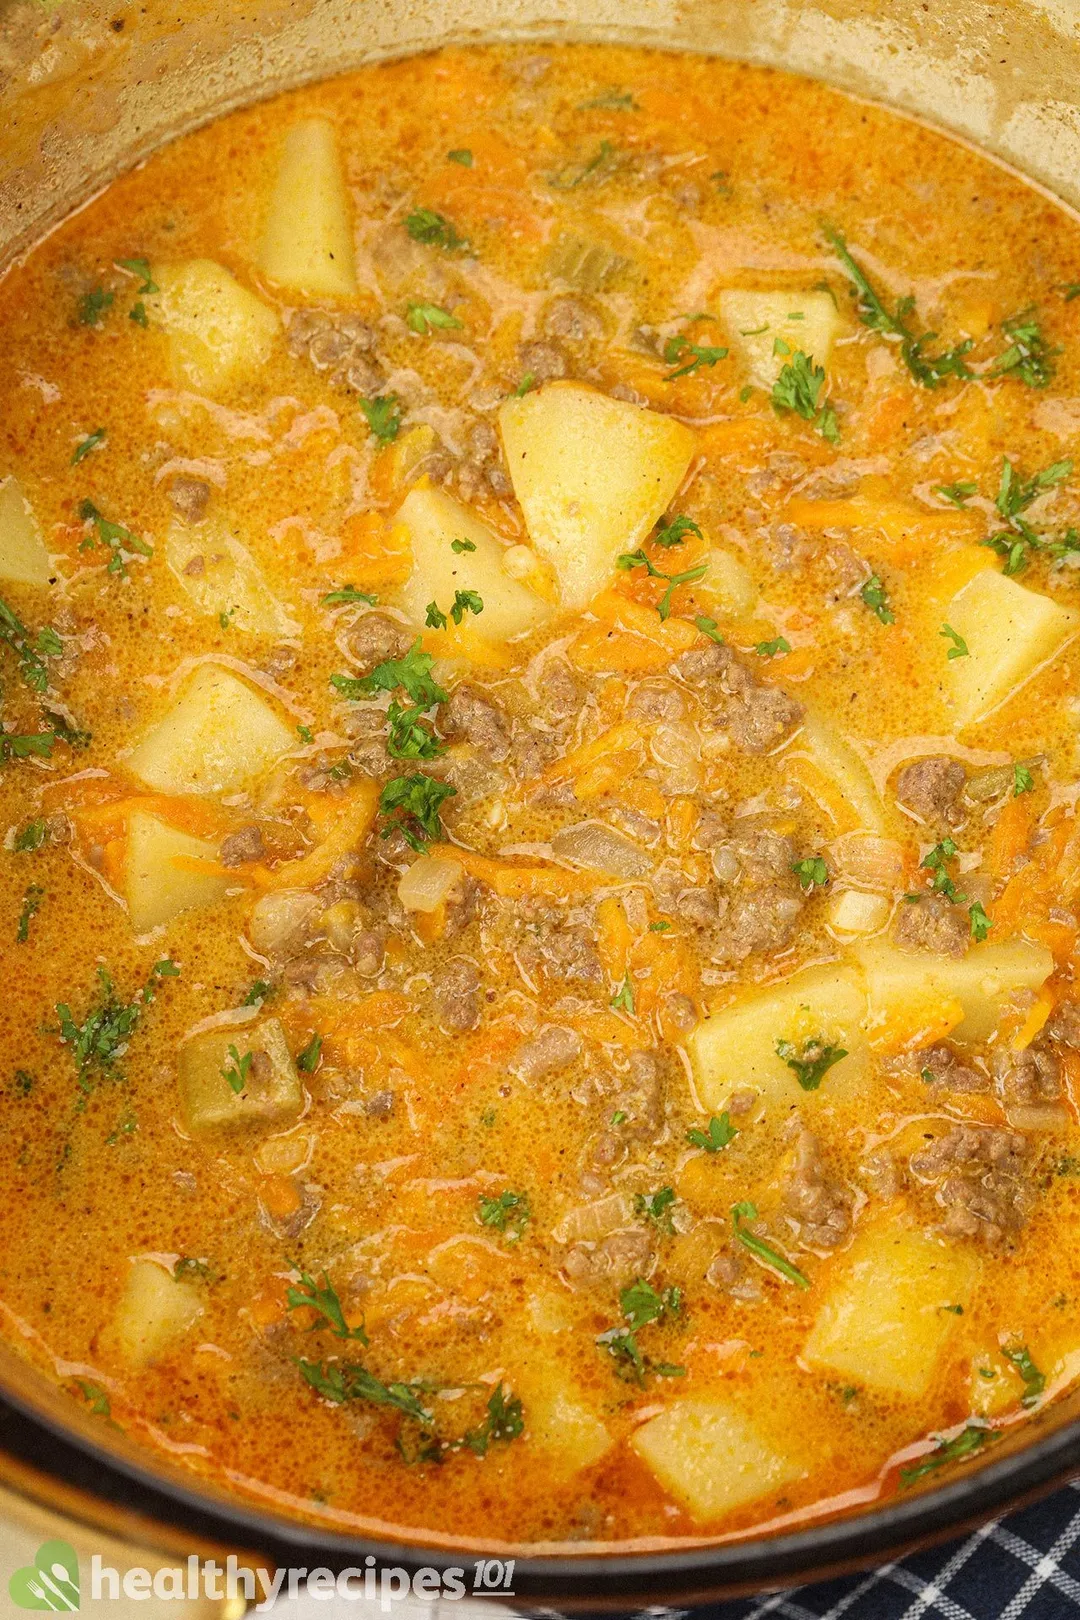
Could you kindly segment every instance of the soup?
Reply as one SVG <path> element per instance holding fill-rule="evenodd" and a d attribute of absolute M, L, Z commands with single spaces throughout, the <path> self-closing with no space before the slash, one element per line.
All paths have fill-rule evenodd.
<path fill-rule="evenodd" d="M 246 1497 L 334 1526 L 497 1544 L 652 1545 L 801 1522 L 935 1482 L 1038 1413 L 1077 1376 L 1080 1003 L 1074 988 L 1080 882 L 1077 783 L 1080 249 L 1075 218 L 1016 177 L 938 134 L 804 80 L 729 64 L 598 46 L 532 53 L 480 47 L 375 67 L 230 116 L 156 154 L 65 223 L 4 278 L 0 519 L 4 963 L 0 1295 L 5 1336 L 104 1422 Z"/>

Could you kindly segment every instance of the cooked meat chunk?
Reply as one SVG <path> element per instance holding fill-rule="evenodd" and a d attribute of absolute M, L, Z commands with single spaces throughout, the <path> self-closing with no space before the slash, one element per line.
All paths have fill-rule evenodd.
<path fill-rule="evenodd" d="M 939 895 L 923 895 L 916 901 L 904 903 L 900 908 L 894 929 L 894 937 L 897 944 L 905 950 L 919 950 L 958 957 L 965 955 L 970 943 L 970 922 L 965 912 Z"/>
<path fill-rule="evenodd" d="M 519 352 L 522 377 L 531 376 L 536 384 L 565 377 L 567 370 L 566 358 L 556 343 L 543 340 L 537 340 L 523 344 Z"/>
<path fill-rule="evenodd" d="M 643 1141 L 653 1139 L 660 1131 L 664 1123 L 664 1092 L 659 1061 L 654 1053 L 646 1051 L 636 1051 L 630 1054 L 626 1082 L 616 1101 L 615 1110 L 625 1116 L 619 1125 L 623 1139 Z"/>
<path fill-rule="evenodd" d="M 1046 1035 L 1051 1039 L 1057 1041 L 1074 1050 L 1080 1050 L 1080 1001 L 1066 1000 L 1057 1006 L 1046 1025 Z"/>
<path fill-rule="evenodd" d="M 548 336 L 574 343 L 582 343 L 603 338 L 605 330 L 604 321 L 600 313 L 576 297 L 564 296 L 553 300 L 545 312 L 543 324 Z"/>
<path fill-rule="evenodd" d="M 376 976 L 381 972 L 384 963 L 386 938 L 385 933 L 382 929 L 362 929 L 354 935 L 349 950 L 349 958 L 357 973 L 362 977 L 371 978 Z"/>
<path fill-rule="evenodd" d="M 850 1231 L 852 1197 L 848 1190 L 826 1176 L 817 1139 L 810 1131 L 802 1130 L 796 1143 L 793 1166 L 783 1189 L 783 1208 L 798 1224 L 802 1243 L 812 1247 L 832 1248 L 844 1241 Z"/>
<path fill-rule="evenodd" d="M 187 522 L 197 522 L 204 516 L 210 497 L 211 485 L 205 480 L 185 475 L 177 475 L 169 485 L 169 500 L 177 514 Z"/>
<path fill-rule="evenodd" d="M 937 1201 L 946 1211 L 941 1230 L 952 1237 L 979 1237 L 992 1246 L 1020 1228 L 1026 1219 L 1027 1193 L 1024 1178 L 1028 1148 L 1026 1139 L 1017 1132 L 967 1124 L 956 1126 L 910 1158 L 911 1172 L 923 1181 L 936 1183 Z"/>
<path fill-rule="evenodd" d="M 533 948 L 522 953 L 544 971 L 548 977 L 565 982 L 598 985 L 604 982 L 603 969 L 593 940 L 589 932 L 583 925 L 542 923 L 530 942 Z"/>
<path fill-rule="evenodd" d="M 371 612 L 365 614 L 349 632 L 347 641 L 350 652 L 363 673 L 369 673 L 381 662 L 402 657 L 408 650 L 414 639 L 400 623 L 383 613 Z"/>
<path fill-rule="evenodd" d="M 975 1068 L 962 1062 L 950 1046 L 942 1042 L 916 1053 L 916 1058 L 921 1076 L 927 1084 L 937 1085 L 946 1090 L 963 1093 L 979 1093 L 989 1089 L 989 1077 Z"/>
<path fill-rule="evenodd" d="M 649 722 L 672 722 L 682 719 L 686 706 L 682 695 L 671 682 L 658 680 L 647 680 L 637 685 L 627 700 L 626 711 L 628 717 Z"/>
<path fill-rule="evenodd" d="M 447 907 L 445 937 L 453 938 L 463 932 L 473 921 L 477 915 L 480 890 L 480 884 L 466 873 L 446 902 Z"/>
<path fill-rule="evenodd" d="M 961 762 L 945 755 L 926 757 L 904 768 L 899 774 L 895 791 L 898 802 L 926 823 L 956 825 L 963 817 L 959 802 L 967 777 Z"/>
<path fill-rule="evenodd" d="M 756 893 L 734 896 L 728 911 L 719 950 L 713 959 L 741 961 L 752 953 L 780 950 L 790 943 L 801 908 L 801 898 L 770 888 L 765 888 Z"/>
<path fill-rule="evenodd" d="M 222 865 L 228 867 L 237 867 L 247 863 L 262 860 L 266 853 L 262 832 L 258 825 L 252 824 L 225 838 L 220 846 L 219 857 Z"/>
<path fill-rule="evenodd" d="M 563 1026 L 549 1025 L 533 1038 L 519 1047 L 507 1064 L 511 1073 L 526 1081 L 532 1081 L 546 1077 L 566 1067 L 580 1055 L 583 1043 L 580 1036 L 574 1031 Z"/>
<path fill-rule="evenodd" d="M 1028 1108 L 1059 1101 L 1062 1093 L 1060 1060 L 1050 1049 L 1040 1043 L 1018 1051 L 1001 1047 L 994 1052 L 992 1064 L 996 1088 L 1006 1108 Z"/>
<path fill-rule="evenodd" d="M 778 687 L 761 682 L 728 646 L 710 642 L 707 647 L 691 649 L 676 662 L 675 671 L 684 680 L 699 691 L 719 729 L 727 730 L 736 746 L 749 753 L 763 753 L 776 746 L 798 721 L 803 712 L 800 704 Z"/>
<path fill-rule="evenodd" d="M 475 1028 L 480 1020 L 480 974 L 475 964 L 466 957 L 455 957 L 445 964 L 434 977 L 434 988 L 441 1024 L 447 1031 L 462 1032 Z"/>
<path fill-rule="evenodd" d="M 734 822 L 729 838 L 713 847 L 713 867 L 727 901 L 721 912 L 721 926 L 713 956 L 716 961 L 740 961 L 753 952 L 779 950 L 788 944 L 805 901 L 792 868 L 797 854 L 793 841 L 756 817 L 747 817 Z"/>
<path fill-rule="evenodd" d="M 510 729 L 505 717 L 497 706 L 467 685 L 459 685 L 453 692 L 440 717 L 441 729 L 448 738 L 463 738 L 486 757 L 497 763 L 505 760 L 510 750 Z"/>
<path fill-rule="evenodd" d="M 580 712 L 584 697 L 582 686 L 566 663 L 558 657 L 546 659 L 537 682 L 537 693 L 540 705 L 549 721 L 562 721 Z"/>
<path fill-rule="evenodd" d="M 591 1288 L 603 1286 L 610 1290 L 623 1287 L 651 1270 L 655 1256 L 649 1235 L 641 1229 L 625 1229 L 614 1232 L 595 1244 L 582 1242 L 573 1245 L 566 1254 L 564 1268 L 568 1280 L 575 1288 Z"/>
<path fill-rule="evenodd" d="M 757 1302 L 763 1297 L 760 1285 L 750 1273 L 747 1264 L 742 1255 L 729 1248 L 723 1248 L 712 1260 L 705 1274 L 706 1281 L 745 1303 Z"/>

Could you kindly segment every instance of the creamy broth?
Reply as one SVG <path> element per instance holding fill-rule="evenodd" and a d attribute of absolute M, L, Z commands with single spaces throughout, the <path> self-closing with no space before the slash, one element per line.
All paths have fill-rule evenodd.
<path fill-rule="evenodd" d="M 1071 1385 L 1078 1367 L 1078 754 L 1080 241 L 1072 215 L 975 151 L 813 83 L 728 63 L 600 47 L 462 50 L 368 69 L 221 119 L 124 175 L 5 276 L 0 357 L 3 925 L 0 1304 L 6 1337 L 106 1422 L 241 1493 L 327 1523 L 516 1544 L 656 1543 L 794 1522 L 933 1483 Z"/>

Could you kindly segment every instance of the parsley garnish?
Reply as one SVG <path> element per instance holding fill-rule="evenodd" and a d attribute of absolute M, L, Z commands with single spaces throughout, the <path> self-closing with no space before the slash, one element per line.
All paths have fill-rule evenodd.
<path fill-rule="evenodd" d="M 677 574 L 667 574 L 655 567 L 643 551 L 640 549 L 632 553 L 622 553 L 617 559 L 617 567 L 623 570 L 630 570 L 637 567 L 645 567 L 649 576 L 666 581 L 668 588 L 655 606 L 661 620 L 666 621 L 670 614 L 673 592 L 678 585 L 697 581 L 707 573 L 709 564 L 705 562 L 693 568 Z"/>
<path fill-rule="evenodd" d="M 188 1278 L 195 1278 L 207 1284 L 218 1280 L 217 1268 L 212 1265 L 209 1260 L 202 1258 L 182 1256 L 175 1263 L 172 1269 L 173 1278 L 178 1281 Z"/>
<path fill-rule="evenodd" d="M 145 256 L 127 259 L 120 259 L 113 261 L 117 266 L 129 272 L 139 280 L 140 284 L 137 289 L 139 295 L 143 296 L 157 293 L 159 289 L 152 279 L 149 260 Z"/>
<path fill-rule="evenodd" d="M 882 624 L 888 625 L 895 622 L 895 617 L 889 604 L 887 592 L 879 576 L 873 574 L 862 586 L 859 593 L 862 600 L 878 618 Z"/>
<path fill-rule="evenodd" d="M 406 777 L 394 778 L 383 787 L 379 803 L 380 813 L 389 820 L 382 833 L 384 839 L 399 830 L 408 844 L 418 853 L 428 853 L 425 838 L 440 840 L 443 831 L 440 816 L 440 808 L 444 800 L 457 794 L 453 786 L 422 774 L 416 774 Z M 420 828 L 424 838 L 417 833 L 416 827 Z"/>
<path fill-rule="evenodd" d="M 392 1407 L 429 1429 L 433 1421 L 433 1414 L 422 1405 L 419 1397 L 426 1392 L 427 1386 L 422 1383 L 383 1383 L 358 1363 L 314 1362 L 299 1358 L 298 1365 L 302 1376 L 316 1392 L 334 1404 L 341 1404 L 354 1399 L 362 1399 L 376 1405 Z"/>
<path fill-rule="evenodd" d="M 117 999 L 112 979 L 107 970 L 99 965 L 97 972 L 100 989 L 100 1003 L 89 1012 L 81 1025 L 76 1023 L 68 1003 L 57 1003 L 55 1009 L 59 1022 L 58 1033 L 62 1042 L 71 1047 L 77 1070 L 78 1084 L 86 1095 L 93 1089 L 91 1073 L 95 1067 L 106 1072 L 114 1072 L 117 1059 L 123 1054 L 145 1008 L 153 998 L 153 989 L 149 984 L 128 1003 L 122 1003 Z"/>
<path fill-rule="evenodd" d="M 377 596 L 361 591 L 349 582 L 341 587 L 323 596 L 321 600 L 321 605 L 335 606 L 342 605 L 363 605 L 373 606 L 377 605 Z"/>
<path fill-rule="evenodd" d="M 48 759 L 57 740 L 57 733 L 50 731 L 36 733 L 24 734 L 3 733 L 0 737 L 0 755 L 4 760 L 15 759 L 24 759 L 34 755 Z"/>
<path fill-rule="evenodd" d="M 771 658 L 791 653 L 791 646 L 783 636 L 779 636 L 771 640 L 756 644 L 755 651 L 759 656 Z"/>
<path fill-rule="evenodd" d="M 247 1007 L 259 1005 L 267 999 L 272 993 L 273 987 L 268 981 L 256 980 L 245 995 L 241 1005 Z"/>
<path fill-rule="evenodd" d="M 437 329 L 444 330 L 461 329 L 463 324 L 456 316 L 436 305 L 419 302 L 410 302 L 407 307 L 406 322 L 411 330 L 421 336 L 426 335 Z"/>
<path fill-rule="evenodd" d="M 969 649 L 965 640 L 948 624 L 944 623 L 938 635 L 949 640 L 951 644 L 947 652 L 947 657 L 949 661 L 962 657 L 969 656 Z"/>
<path fill-rule="evenodd" d="M 394 692 L 400 685 L 411 702 L 426 710 L 447 700 L 447 693 L 430 676 L 435 657 L 422 650 L 422 643 L 419 637 L 403 658 L 385 660 L 374 667 L 368 675 L 357 678 L 331 675 L 331 683 L 346 697 L 358 698 L 379 691 Z"/>
<path fill-rule="evenodd" d="M 694 622 L 697 629 L 715 643 L 719 645 L 724 645 L 724 638 L 718 629 L 717 622 L 714 618 L 707 616 L 697 616 Z"/>
<path fill-rule="evenodd" d="M 686 1136 L 691 1145 L 710 1153 L 716 1153 L 729 1145 L 738 1133 L 736 1128 L 731 1125 L 729 1111 L 725 1110 L 718 1116 L 712 1116 L 705 1131 L 695 1128 L 687 1129 Z"/>
<path fill-rule="evenodd" d="M 452 223 L 443 215 L 429 208 L 418 208 L 408 215 L 405 222 L 408 234 L 414 240 L 430 245 L 435 245 L 451 251 L 467 245 L 467 238 L 460 235 Z"/>
<path fill-rule="evenodd" d="M 464 167 L 471 168 L 473 165 L 473 155 L 471 149 L 452 149 L 447 154 L 447 160 Z"/>
<path fill-rule="evenodd" d="M 803 890 L 808 892 L 815 886 L 825 886 L 829 880 L 829 873 L 825 859 L 821 856 L 811 856 L 793 863 L 792 870 L 797 877 Z"/>
<path fill-rule="evenodd" d="M 642 1353 L 637 1342 L 637 1333 L 644 1327 L 681 1312 L 681 1293 L 677 1287 L 668 1288 L 662 1295 L 645 1279 L 640 1278 L 620 1292 L 620 1309 L 630 1326 L 610 1329 L 598 1336 L 596 1342 L 614 1359 L 617 1376 L 643 1386 L 647 1376 L 686 1376 L 684 1368 L 665 1363 L 656 1363 Z"/>
<path fill-rule="evenodd" d="M 651 1195 L 635 1194 L 634 1203 L 635 1213 L 652 1222 L 664 1235 L 675 1236 L 675 1230 L 672 1219 L 671 1206 L 677 1201 L 673 1187 L 665 1186 Z"/>
<path fill-rule="evenodd" d="M 569 164 L 559 171 L 548 176 L 549 184 L 556 189 L 566 190 L 575 189 L 584 183 L 601 184 L 615 171 L 621 161 L 613 144 L 605 139 L 600 144 L 594 155 L 583 163 Z"/>
<path fill-rule="evenodd" d="M 766 1265 L 800 1288 L 809 1289 L 810 1282 L 803 1272 L 766 1241 L 747 1229 L 742 1222 L 756 1220 L 758 1215 L 756 1205 L 749 1201 L 740 1201 L 732 1206 L 732 1220 L 736 1240 Z"/>
<path fill-rule="evenodd" d="M 777 1040 L 775 1047 L 776 1053 L 794 1073 L 801 1088 L 810 1091 L 818 1089 L 829 1069 L 849 1054 L 844 1048 L 825 1044 L 820 1037 L 806 1040 L 799 1050 L 788 1040 Z"/>
<path fill-rule="evenodd" d="M 970 929 L 972 938 L 977 942 L 983 942 L 994 925 L 992 920 L 986 913 L 980 901 L 976 901 L 969 907 Z"/>
<path fill-rule="evenodd" d="M 149 319 L 143 302 L 139 300 L 133 306 L 129 313 L 129 320 L 144 328 L 149 327 Z"/>
<path fill-rule="evenodd" d="M 94 430 L 79 442 L 71 456 L 71 465 L 77 465 L 87 456 L 104 442 L 107 436 L 107 429 L 102 427 Z"/>
<path fill-rule="evenodd" d="M 977 493 L 977 484 L 967 481 L 937 486 L 935 492 L 942 498 L 958 508 L 963 509 L 968 499 Z"/>
<path fill-rule="evenodd" d="M 107 292 L 99 285 L 89 290 L 79 301 L 77 308 L 77 319 L 79 323 L 88 326 L 99 326 L 102 315 L 110 308 L 114 301 L 114 295 L 111 291 Z"/>
<path fill-rule="evenodd" d="M 398 397 L 392 394 L 359 400 L 359 407 L 367 422 L 372 435 L 380 442 L 387 443 L 394 441 L 397 437 L 401 426 L 401 412 Z"/>
<path fill-rule="evenodd" d="M 296 1068 L 303 1073 L 313 1073 L 318 1067 L 320 1060 L 323 1043 L 323 1037 L 317 1033 L 313 1033 L 309 1042 L 302 1052 L 296 1057 Z"/>
<path fill-rule="evenodd" d="M 96 535 L 96 543 L 106 548 L 111 554 L 107 567 L 108 573 L 127 578 L 127 564 L 134 553 L 148 558 L 153 555 L 153 547 L 122 525 L 106 519 L 89 499 L 82 501 L 79 511 L 80 520 L 92 524 Z M 90 535 L 80 544 L 80 550 L 91 549 L 95 546 L 95 535 Z"/>
<path fill-rule="evenodd" d="M 481 1194 L 478 1198 L 477 1215 L 482 1225 L 491 1227 L 503 1235 L 509 1244 L 519 1241 L 530 1218 L 528 1194 L 505 1190 L 495 1198 Z"/>
<path fill-rule="evenodd" d="M 949 837 L 947 837 L 930 849 L 921 863 L 922 868 L 934 873 L 931 887 L 933 892 L 943 894 L 950 903 L 959 903 L 965 898 L 957 889 L 947 870 L 946 863 L 958 854 L 956 843 Z"/>
<path fill-rule="evenodd" d="M 13 847 L 16 852 L 33 852 L 40 848 L 48 836 L 48 828 L 44 819 L 38 818 L 27 823 L 16 836 Z"/>
<path fill-rule="evenodd" d="M 455 1440 L 448 1444 L 447 1449 L 456 1450 L 465 1447 L 478 1456 L 484 1456 L 492 1443 L 508 1443 L 521 1435 L 524 1429 L 524 1418 L 522 1404 L 518 1397 L 506 1398 L 501 1382 L 488 1400 L 486 1417 L 478 1428 L 466 1431 L 460 1441 Z"/>
<path fill-rule="evenodd" d="M 455 625 L 460 625 L 467 611 L 477 616 L 483 612 L 484 605 L 482 599 L 477 592 L 470 590 L 457 590 L 449 615 Z M 425 623 L 430 628 L 445 629 L 448 621 L 447 616 L 433 600 L 428 606 Z"/>
<path fill-rule="evenodd" d="M 249 1050 L 241 1056 L 233 1043 L 228 1046 L 229 1063 L 220 1070 L 221 1075 L 227 1082 L 234 1093 L 239 1094 L 245 1089 L 253 1060 L 253 1052 Z"/>
<path fill-rule="evenodd" d="M 835 411 L 826 403 L 819 401 L 826 375 L 823 367 L 814 365 L 812 357 L 798 349 L 783 366 L 773 386 L 771 397 L 774 410 L 779 414 L 794 412 L 812 424 L 829 443 L 839 443 L 840 434 Z"/>
<path fill-rule="evenodd" d="M 1020 515 L 1046 490 L 1056 486 L 1070 476 L 1073 468 L 1072 460 L 1065 459 L 1050 465 L 1026 480 L 1018 476 L 1014 464 L 1004 456 L 995 506 L 1009 528 L 980 542 L 1004 558 L 1006 575 L 1016 575 L 1027 566 L 1030 549 L 1044 549 L 1058 554 L 1071 548 L 1068 535 L 1063 542 L 1047 544 Z"/>
<path fill-rule="evenodd" d="M 630 973 L 627 971 L 622 982 L 611 999 L 610 1005 L 615 1010 L 624 1012 L 630 1015 L 635 1014 L 635 1002 L 633 985 Z"/>
<path fill-rule="evenodd" d="M 392 699 L 387 712 L 388 728 L 387 749 L 392 758 L 433 760 L 445 751 L 445 744 L 428 729 L 419 723 L 425 711 L 419 706 L 404 707 Z"/>
<path fill-rule="evenodd" d="M 524 373 L 518 385 L 513 391 L 513 397 L 520 398 L 524 397 L 535 385 L 535 374 L 530 371 Z"/>
<path fill-rule="evenodd" d="M 49 677 L 45 660 L 50 657 L 59 657 L 63 652 L 63 644 L 56 631 L 50 627 L 44 627 L 34 638 L 11 608 L 0 598 L 0 643 L 5 644 L 15 653 L 19 661 L 19 672 L 26 684 L 39 694 L 47 689 Z"/>
<path fill-rule="evenodd" d="M 898 300 L 894 310 L 890 311 L 850 253 L 844 238 L 836 229 L 826 229 L 826 237 L 835 250 L 856 290 L 856 307 L 862 323 L 878 333 L 899 337 L 902 358 L 915 380 L 929 390 L 941 386 L 951 376 L 968 380 L 972 375 L 964 358 L 973 346 L 971 340 L 966 340 L 953 348 L 934 355 L 924 353 L 926 346 L 936 340 L 937 333 L 928 331 L 916 336 L 908 324 L 908 317 L 914 312 L 915 302 L 911 294 Z"/>
<path fill-rule="evenodd" d="M 1013 793 L 1014 797 L 1034 790 L 1034 779 L 1030 770 L 1022 764 L 1015 764 L 1013 768 Z"/>
<path fill-rule="evenodd" d="M 1013 375 L 1030 388 L 1042 389 L 1048 386 L 1056 370 L 1054 359 L 1062 352 L 1060 347 L 1052 347 L 1047 343 L 1039 323 L 1034 314 L 1034 306 L 1030 306 L 1002 323 L 1002 331 L 1008 342 L 1008 346 L 990 370 L 989 377 Z"/>
<path fill-rule="evenodd" d="M 313 744 L 313 734 L 310 727 L 301 723 L 297 723 L 296 730 L 301 743 L 306 746 Z"/>
<path fill-rule="evenodd" d="M 1036 1405 L 1046 1386 L 1046 1379 L 1033 1361 L 1028 1349 L 1024 1344 L 1013 1348 L 1003 1348 L 1003 1353 L 1017 1370 L 1024 1384 L 1024 1393 L 1021 1398 L 1021 1404 L 1025 1407 Z"/>
<path fill-rule="evenodd" d="M 703 538 L 701 529 L 696 522 L 685 515 L 678 515 L 668 524 L 659 529 L 653 538 L 653 542 L 666 550 L 682 543 L 686 534 L 691 533 L 699 538 Z"/>
<path fill-rule="evenodd" d="M 475 552 L 477 548 L 475 543 L 467 539 L 456 538 L 451 541 L 451 550 L 456 554 L 470 553 Z"/>
<path fill-rule="evenodd" d="M 307 1272 L 301 1271 L 300 1286 L 290 1286 L 286 1295 L 286 1302 L 289 1310 L 304 1308 L 311 1309 L 321 1321 L 313 1322 L 311 1332 L 327 1327 L 339 1338 L 345 1340 L 355 1340 L 365 1345 L 369 1342 L 363 1325 L 351 1329 L 345 1319 L 340 1299 L 330 1282 L 324 1269 L 320 1285 Z"/>
<path fill-rule="evenodd" d="M 676 369 L 667 374 L 663 380 L 670 382 L 697 371 L 702 366 L 713 367 L 728 356 L 729 350 L 725 347 L 716 347 L 693 344 L 683 334 L 670 337 L 663 347 L 663 361 L 669 365 L 675 365 Z"/>
<path fill-rule="evenodd" d="M 108 1418 L 111 1414 L 111 1404 L 108 1394 L 102 1387 L 91 1381 L 77 1378 L 73 1381 L 86 1401 L 92 1415 L 100 1415 Z"/>
<path fill-rule="evenodd" d="M 994 1431 L 975 1421 L 970 1421 L 962 1431 L 951 1439 L 947 1439 L 943 1436 L 936 1436 L 937 1450 L 917 1465 L 899 1470 L 899 1477 L 902 1485 L 907 1486 L 944 1465 L 970 1456 L 995 1437 Z"/>

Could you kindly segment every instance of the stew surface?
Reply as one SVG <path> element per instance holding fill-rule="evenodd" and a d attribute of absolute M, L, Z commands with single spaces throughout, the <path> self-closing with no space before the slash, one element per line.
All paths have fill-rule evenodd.
<path fill-rule="evenodd" d="M 1080 1077 L 1078 739 L 1080 713 L 1080 235 L 1071 214 L 973 150 L 810 82 L 715 61 L 570 47 L 463 50 L 366 70 L 225 118 L 126 174 L 6 274 L 0 306 L 0 755 L 0 1131 L 0 1315 L 5 1336 L 104 1422 L 239 1492 L 330 1524 L 520 1544 L 656 1543 L 798 1522 L 932 1483 L 1037 1414 L 1080 1373 Z"/>

